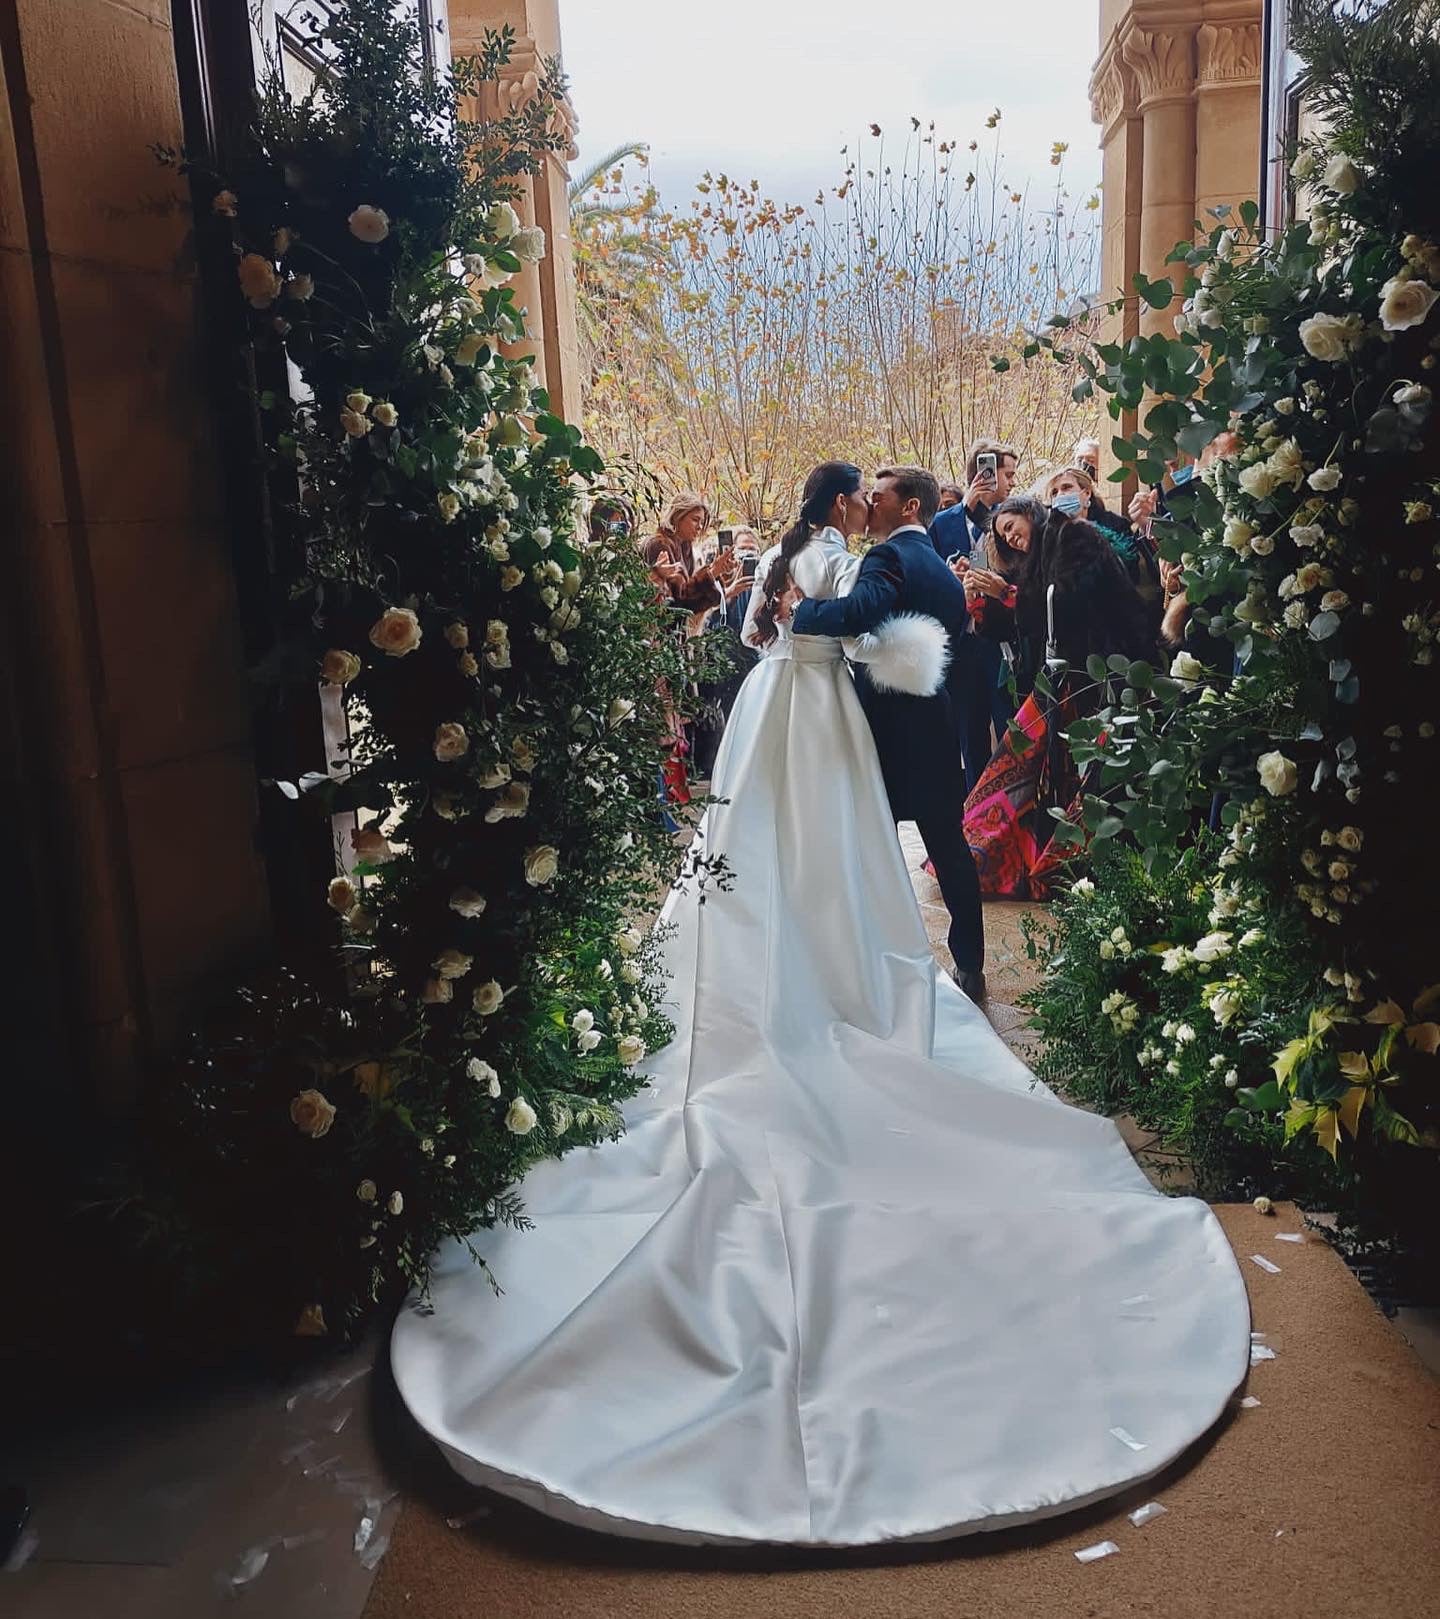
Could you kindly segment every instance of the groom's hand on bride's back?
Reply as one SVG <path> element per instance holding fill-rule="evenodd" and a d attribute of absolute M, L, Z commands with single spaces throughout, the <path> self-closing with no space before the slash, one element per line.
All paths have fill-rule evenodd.
<path fill-rule="evenodd" d="M 777 599 L 774 615 L 776 622 L 785 623 L 789 621 L 795 609 L 805 598 L 803 591 L 792 580 Z"/>

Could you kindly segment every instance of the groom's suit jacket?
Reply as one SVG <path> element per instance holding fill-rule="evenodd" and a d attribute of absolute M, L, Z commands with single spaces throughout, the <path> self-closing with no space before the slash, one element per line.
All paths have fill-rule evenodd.
<path fill-rule="evenodd" d="M 963 587 L 938 555 L 924 528 L 901 528 L 866 554 L 849 595 L 829 600 L 804 600 L 795 610 L 791 625 L 793 634 L 850 637 L 869 632 L 894 613 L 922 613 L 937 619 L 951 635 L 952 658 L 971 629 Z M 944 686 L 932 698 L 877 691 L 862 662 L 855 667 L 856 689 L 872 730 L 895 819 L 918 820 L 939 814 L 960 817 L 966 792 L 949 690 Z"/>

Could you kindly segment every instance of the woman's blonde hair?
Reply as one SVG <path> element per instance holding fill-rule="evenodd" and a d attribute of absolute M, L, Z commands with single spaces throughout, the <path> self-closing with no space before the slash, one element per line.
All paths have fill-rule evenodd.
<path fill-rule="evenodd" d="M 659 525 L 660 532 L 669 536 L 673 536 L 676 524 L 689 514 L 697 510 L 704 514 L 705 526 L 709 525 L 711 517 L 710 509 L 706 501 L 694 491 L 682 491 L 673 497 L 666 508 Z"/>
<path fill-rule="evenodd" d="M 1054 486 L 1064 477 L 1068 476 L 1074 479 L 1089 497 L 1095 494 L 1095 485 L 1092 476 L 1085 468 L 1072 464 L 1068 464 L 1057 468 L 1042 477 L 1032 488 L 1031 495 L 1048 506 L 1053 503 Z"/>

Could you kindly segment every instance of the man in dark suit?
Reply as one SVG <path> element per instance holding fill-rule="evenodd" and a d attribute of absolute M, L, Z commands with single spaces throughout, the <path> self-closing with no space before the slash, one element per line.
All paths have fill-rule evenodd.
<path fill-rule="evenodd" d="M 977 1003 L 985 998 L 983 925 L 978 877 L 963 831 L 964 774 L 947 685 L 929 698 L 876 689 L 862 663 L 855 668 L 856 689 L 872 730 L 894 819 L 915 821 L 933 865 L 950 917 L 949 943 L 960 988 Z M 936 618 L 949 633 L 953 653 L 972 634 L 963 586 L 935 552 L 926 530 L 938 506 L 938 484 L 924 469 L 901 467 L 877 471 L 871 500 L 870 533 L 878 542 L 867 553 L 848 596 L 825 601 L 801 600 L 793 590 L 781 599 L 780 614 L 790 612 L 793 634 L 851 637 L 870 632 L 894 613 L 917 612 Z"/>
<path fill-rule="evenodd" d="M 1012 716 L 1008 693 L 1001 683 L 1003 656 L 999 643 L 973 635 L 955 648 L 950 673 L 950 690 L 964 763 L 967 789 L 973 788 L 993 755 L 992 728 L 998 740 Z M 968 557 L 987 532 L 991 510 L 1012 493 L 1018 458 L 1013 448 L 991 438 L 979 438 L 970 445 L 966 462 L 967 487 L 961 502 L 936 516 L 929 529 L 936 553 L 948 563 L 956 556 Z"/>

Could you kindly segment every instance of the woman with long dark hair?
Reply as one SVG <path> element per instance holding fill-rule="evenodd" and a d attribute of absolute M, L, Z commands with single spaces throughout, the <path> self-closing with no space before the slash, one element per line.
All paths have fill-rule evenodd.
<path fill-rule="evenodd" d="M 1026 698 L 964 806 L 964 828 L 985 893 L 1020 898 L 1045 898 L 1066 847 L 1055 840 L 1051 807 L 1069 809 L 1076 801 L 1081 782 L 1061 733 L 1075 718 L 1094 707 L 1096 692 L 1084 670 L 1088 656 L 1121 653 L 1131 659 L 1155 658 L 1158 605 L 1144 601 L 1106 536 L 1090 523 L 1025 495 L 1005 500 L 991 516 L 992 535 L 999 571 L 971 569 L 963 577 L 981 633 L 1013 644 L 1017 691 Z M 1051 696 L 1033 689 L 1047 652 L 1064 660 L 1069 673 Z"/>

